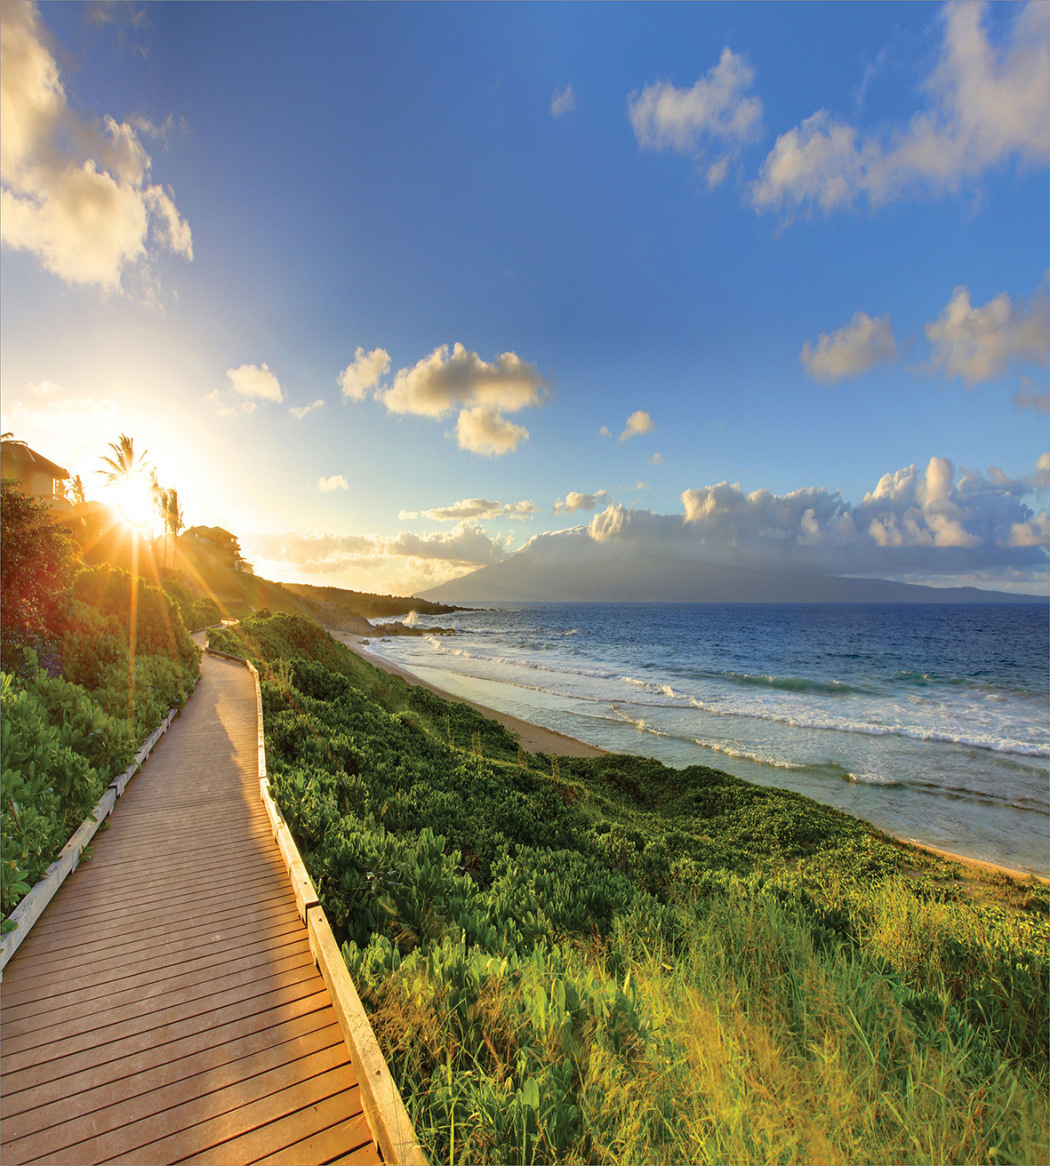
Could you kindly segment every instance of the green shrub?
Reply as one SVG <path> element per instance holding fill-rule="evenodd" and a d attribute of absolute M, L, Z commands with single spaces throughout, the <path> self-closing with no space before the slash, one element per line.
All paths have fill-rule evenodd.
<path fill-rule="evenodd" d="M 133 584 L 132 576 L 124 570 L 105 563 L 80 570 L 73 579 L 73 593 L 76 598 L 98 609 L 102 615 L 118 618 L 130 639 L 132 606 L 134 601 L 136 616 L 136 653 L 165 655 L 191 665 L 198 653 L 184 626 L 178 606 L 163 590 L 139 579 Z"/>
<path fill-rule="evenodd" d="M 958 901 L 943 889 L 944 864 L 902 847 L 863 823 L 793 793 L 757 787 L 710 769 L 673 770 L 641 758 L 555 759 L 525 755 L 507 732 L 471 709 L 379 673 L 303 620 L 257 616 L 211 639 L 260 663 L 270 777 L 428 1154 L 441 1161 L 1038 1161 L 1044 1158 L 1050 1122 L 1046 1097 L 1046 918 Z"/>
<path fill-rule="evenodd" d="M 9 672 L 26 672 L 25 651 L 32 651 L 35 658 L 51 669 L 56 667 L 72 567 L 72 545 L 68 532 L 54 521 L 52 513 L 46 505 L 27 497 L 14 481 L 5 481 L 0 488 L 0 539 L 2 546 L 0 557 L 0 667 Z"/>
<path fill-rule="evenodd" d="M 49 681 L 41 671 L 24 688 L 6 673 L 0 673 L 0 744 L 2 748 L 2 788 L 0 792 L 0 837 L 2 873 L 2 911 L 5 917 L 53 861 L 63 845 L 101 795 L 110 779 L 109 769 L 98 770 L 78 747 L 90 743 L 93 753 L 110 753 L 119 760 L 122 735 L 76 686 L 62 685 L 61 694 L 54 691 L 62 682 Z M 91 726 L 106 739 L 105 743 L 91 742 Z"/>

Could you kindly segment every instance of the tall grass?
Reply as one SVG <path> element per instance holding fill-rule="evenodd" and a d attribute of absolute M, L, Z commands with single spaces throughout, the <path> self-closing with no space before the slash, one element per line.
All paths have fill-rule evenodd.
<path fill-rule="evenodd" d="M 1049 998 L 1047 896 L 1037 889 L 978 880 L 799 795 L 755 786 L 701 766 L 679 772 L 639 758 L 559 759 L 525 754 L 507 731 L 470 709 L 376 672 L 305 621 L 282 616 L 244 621 L 237 642 L 270 665 L 264 669 L 263 699 L 271 779 L 423 1143 L 434 1162 L 1047 1162 L 1050 1158 L 1047 1055 Z"/>
<path fill-rule="evenodd" d="M 437 1160 L 453 1162 L 1044 1162 L 1050 1135 L 1046 1089 L 1002 1060 L 986 1035 L 960 1017 L 949 1003 L 919 996 L 772 895 L 738 892 L 709 898 L 689 909 L 688 941 L 671 945 L 643 913 L 619 918 L 605 943 L 527 961 L 501 960 L 449 944 L 446 960 L 421 961 L 385 982 L 373 1021 L 405 1077 L 428 1085 L 411 1096 L 417 1131 Z M 591 995 L 622 1002 L 621 1014 L 588 1003 L 578 989 L 589 982 Z M 455 961 L 476 967 L 474 979 L 449 972 Z"/>

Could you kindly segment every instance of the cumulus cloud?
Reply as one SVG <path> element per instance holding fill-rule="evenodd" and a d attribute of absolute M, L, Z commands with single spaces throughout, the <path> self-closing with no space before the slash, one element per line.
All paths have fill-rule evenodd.
<path fill-rule="evenodd" d="M 809 374 L 822 383 L 832 383 L 847 377 L 856 377 L 881 361 L 892 361 L 897 353 L 889 316 L 873 318 L 862 312 L 856 312 L 849 324 L 832 333 L 821 333 L 815 345 L 807 341 L 802 348 L 800 359 Z"/>
<path fill-rule="evenodd" d="M 970 470 L 957 471 L 949 459 L 934 456 L 923 470 L 913 465 L 885 475 L 858 505 L 850 505 L 838 492 L 815 486 L 780 495 L 764 490 L 746 492 L 737 484 L 723 483 L 684 491 L 680 515 L 663 515 L 613 504 L 594 516 L 587 528 L 578 528 L 564 545 L 580 556 L 598 544 L 616 552 L 835 574 L 932 577 L 984 572 L 1027 571 L 1030 584 L 1046 572 L 1045 519 L 1023 501 L 1045 476 L 1050 481 L 1050 457 L 1041 458 L 1033 475 L 1012 480 L 995 466 L 984 474 Z"/>
<path fill-rule="evenodd" d="M 650 432 L 656 427 L 649 413 L 638 409 L 628 417 L 625 428 L 620 435 L 620 442 L 625 441 L 632 437 Z"/>
<path fill-rule="evenodd" d="M 1050 489 L 1050 451 L 1041 455 L 1037 462 L 1034 474 L 1026 482 L 1027 489 L 1031 492 L 1044 492 Z"/>
<path fill-rule="evenodd" d="M 1050 546 L 1050 513 L 1044 511 L 1024 522 L 1014 524 L 1011 528 L 1009 545 L 1015 547 L 1043 547 Z"/>
<path fill-rule="evenodd" d="M 62 387 L 55 382 L 48 379 L 38 382 L 32 382 L 26 385 L 29 391 L 34 396 L 42 397 L 53 396 L 63 391 Z"/>
<path fill-rule="evenodd" d="M 958 287 L 936 321 L 925 325 L 925 334 L 931 345 L 930 369 L 942 371 L 946 377 L 958 376 L 971 385 L 996 379 L 1013 363 L 1037 362 L 1044 365 L 1050 362 L 1050 295 L 1038 294 L 1028 303 L 1013 303 L 1008 295 L 1002 293 L 980 308 L 971 305 L 969 288 Z"/>
<path fill-rule="evenodd" d="M 608 497 L 607 491 L 603 489 L 593 493 L 580 493 L 573 491 L 569 492 L 564 499 L 555 502 L 551 513 L 570 513 L 582 510 L 591 512 L 598 505 L 604 503 Z"/>
<path fill-rule="evenodd" d="M 247 364 L 227 370 L 227 375 L 235 392 L 253 402 L 260 400 L 280 403 L 283 399 L 283 392 L 276 377 L 265 362 L 261 366 Z"/>
<path fill-rule="evenodd" d="M 344 475 L 333 475 L 326 478 L 324 477 L 320 478 L 317 483 L 318 488 L 321 492 L 328 493 L 340 489 L 345 491 L 349 489 L 348 481 Z"/>
<path fill-rule="evenodd" d="M 550 108 L 551 115 L 557 118 L 574 110 L 576 106 L 576 100 L 572 85 L 568 84 L 564 89 L 556 90 L 552 97 Z"/>
<path fill-rule="evenodd" d="M 16 401 L 2 412 L 2 428 L 4 432 L 10 431 L 31 444 L 36 440 L 74 444 L 86 434 L 118 430 L 122 424 L 121 411 L 113 400 L 88 397 L 58 397 L 57 393 L 35 394 L 42 398 L 39 404 L 28 405 L 21 401 Z"/>
<path fill-rule="evenodd" d="M 457 342 L 450 351 L 447 344 L 439 347 L 412 367 L 399 370 L 389 387 L 378 384 L 390 364 L 386 351 L 378 349 L 368 354 L 358 347 L 354 361 L 341 376 L 345 396 L 362 400 L 369 392 L 391 412 L 440 419 L 459 409 L 455 432 L 460 447 L 486 456 L 498 456 L 516 449 L 529 435 L 528 430 L 503 416 L 542 403 L 548 384 L 535 367 L 512 352 L 503 353 L 490 363 Z"/>
<path fill-rule="evenodd" d="M 500 540 L 490 538 L 477 523 L 462 522 L 452 530 L 423 534 L 402 532 L 394 536 L 288 532 L 263 533 L 243 539 L 253 557 L 311 574 L 330 574 L 363 569 L 376 571 L 400 562 L 401 569 L 432 575 L 432 570 L 423 570 L 423 565 L 451 571 L 478 567 L 501 561 L 506 555 Z"/>
<path fill-rule="evenodd" d="M 1019 388 L 1014 398 L 1015 404 L 1019 410 L 1030 410 L 1045 413 L 1050 413 L 1050 387 L 1041 390 L 1032 378 L 1022 374 L 1020 378 Z"/>
<path fill-rule="evenodd" d="M 455 343 L 451 352 L 447 345 L 440 346 L 410 369 L 400 369 L 391 388 L 375 395 L 390 411 L 439 418 L 459 407 L 485 406 L 511 413 L 540 403 L 546 383 L 535 367 L 511 352 L 502 354 L 493 362 L 486 362 L 475 352 L 469 351 L 460 343 Z"/>
<path fill-rule="evenodd" d="M 317 399 L 310 404 L 303 406 L 294 406 L 289 408 L 289 414 L 297 420 L 301 420 L 310 413 L 324 406 L 324 399 Z"/>
<path fill-rule="evenodd" d="M 664 459 L 661 453 L 655 452 L 649 459 L 649 464 L 656 466 L 661 465 Z"/>
<path fill-rule="evenodd" d="M 95 284 L 107 291 L 121 291 L 125 272 L 137 271 L 150 291 L 152 262 L 162 248 L 192 259 L 192 235 L 170 192 L 152 181 L 152 162 L 134 126 L 107 116 L 100 122 L 82 120 L 70 110 L 56 61 L 47 44 L 47 33 L 35 3 L 3 4 L 0 20 L 0 236 L 4 245 L 32 252 L 46 269 L 71 284 Z"/>
<path fill-rule="evenodd" d="M 461 410 L 457 420 L 456 430 L 457 440 L 460 447 L 486 456 L 495 457 L 514 450 L 523 441 L 528 439 L 529 433 L 527 429 L 504 418 L 496 406 L 477 405 L 472 408 Z"/>
<path fill-rule="evenodd" d="M 678 88 L 668 82 L 656 82 L 630 94 L 627 104 L 628 116 L 637 141 L 643 149 L 670 150 L 692 157 L 705 172 L 708 187 L 714 187 L 724 180 L 730 162 L 742 145 L 756 140 L 761 135 L 763 106 L 759 97 L 748 94 L 754 79 L 754 71 L 744 58 L 725 47 L 718 62 L 690 88 Z M 713 150 L 717 155 L 712 162 L 705 159 L 705 150 Z"/>
<path fill-rule="evenodd" d="M 956 469 L 948 458 L 932 458 L 924 469 L 912 466 L 886 474 L 859 504 L 851 505 L 836 491 L 810 487 L 779 495 L 767 490 L 744 491 L 739 484 L 721 483 L 683 492 L 681 513 L 668 515 L 611 503 L 585 526 L 534 536 L 521 551 L 541 558 L 548 567 L 645 559 L 733 564 L 798 574 L 871 576 L 947 586 L 974 585 L 1042 593 L 1049 582 L 1050 515 L 1044 505 L 1037 514 L 1025 501 L 1043 478 L 1050 480 L 1050 455 L 1043 456 L 1032 475 L 1011 479 L 996 466 L 983 473 Z"/>
<path fill-rule="evenodd" d="M 471 520 L 477 521 L 504 518 L 509 518 L 523 521 L 537 512 L 537 506 L 531 500 L 505 504 L 481 498 L 473 498 L 458 501 L 448 506 L 429 509 L 421 512 L 423 517 L 445 522 Z M 416 518 L 420 516 L 419 512 L 401 511 L 401 518 Z"/>
<path fill-rule="evenodd" d="M 390 358 L 385 349 L 377 348 L 368 353 L 360 346 L 355 349 L 354 358 L 339 375 L 338 379 L 344 399 L 363 400 L 371 389 L 375 388 L 390 368 Z"/>
<path fill-rule="evenodd" d="M 992 44 L 985 24 L 985 4 L 946 4 L 940 11 L 943 39 L 939 61 L 924 83 L 928 106 L 914 115 L 908 125 L 882 138 L 863 132 L 821 109 L 778 138 L 751 190 L 751 202 L 758 211 L 778 210 L 787 214 L 815 207 L 828 214 L 866 200 L 874 207 L 909 196 L 933 196 L 958 189 L 964 181 L 976 182 L 988 170 L 1016 157 L 1021 164 L 1043 165 L 1050 157 L 1050 7 L 1039 0 L 1030 0 L 1009 23 L 1000 43 Z"/>
<path fill-rule="evenodd" d="M 602 425 L 599 430 L 599 436 L 604 437 L 611 437 L 611 432 L 606 425 Z"/>

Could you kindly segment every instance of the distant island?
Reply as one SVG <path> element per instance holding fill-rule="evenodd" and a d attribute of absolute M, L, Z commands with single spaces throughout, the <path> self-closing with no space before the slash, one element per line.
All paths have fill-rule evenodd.
<path fill-rule="evenodd" d="M 421 592 L 425 600 L 463 603 L 522 602 L 903 603 L 1044 603 L 1047 597 L 984 590 L 974 587 L 932 587 L 871 578 L 841 577 L 672 558 L 633 558 L 611 555 L 606 558 L 555 562 L 525 549 L 507 559 Z"/>

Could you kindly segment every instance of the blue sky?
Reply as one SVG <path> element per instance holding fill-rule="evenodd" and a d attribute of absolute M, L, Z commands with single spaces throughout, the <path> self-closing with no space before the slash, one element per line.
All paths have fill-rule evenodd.
<path fill-rule="evenodd" d="M 534 539 L 579 555 L 616 541 L 633 551 L 1046 592 L 1050 311 L 1050 5 L 471 4 L 17 5 L 4 5 L 0 337 L 4 428 L 77 473 L 100 498 L 99 457 L 127 431 L 183 499 L 188 521 L 232 529 L 262 575 L 381 591 L 414 591 L 506 557 Z"/>

